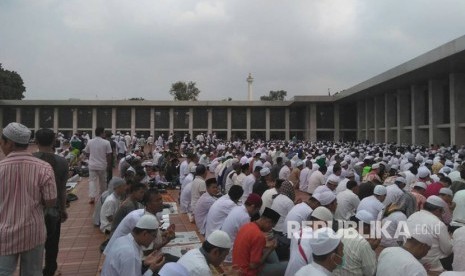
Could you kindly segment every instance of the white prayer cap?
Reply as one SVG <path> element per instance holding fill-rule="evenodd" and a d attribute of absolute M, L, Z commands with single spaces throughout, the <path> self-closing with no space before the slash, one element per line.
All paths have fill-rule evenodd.
<path fill-rule="evenodd" d="M 137 228 L 151 230 L 156 230 L 159 228 L 159 224 L 156 217 L 154 215 L 150 214 L 145 214 L 139 219 L 136 225 Z"/>
<path fill-rule="evenodd" d="M 115 177 L 117 176 L 111 178 L 113 179 L 110 180 L 108 185 L 114 189 L 122 185 L 126 184 L 126 181 L 123 179 L 119 177 Z"/>
<path fill-rule="evenodd" d="M 424 182 L 416 182 L 414 185 L 414 187 L 418 187 L 422 188 L 426 190 L 427 186 Z"/>
<path fill-rule="evenodd" d="M 382 185 L 376 185 L 374 189 L 374 194 L 376 195 L 378 195 L 383 196 L 381 195 L 386 195 L 387 191 L 386 187 Z"/>
<path fill-rule="evenodd" d="M 266 159 L 267 156 L 266 153 L 262 153 L 260 156 L 260 159 Z"/>
<path fill-rule="evenodd" d="M 371 156 L 367 156 L 363 159 L 366 160 L 371 160 L 375 157 Z"/>
<path fill-rule="evenodd" d="M 331 221 L 333 220 L 333 216 L 331 212 L 328 208 L 321 206 L 320 206 L 316 208 L 315 209 L 311 214 L 311 216 L 318 219 L 318 220 L 325 221 Z"/>
<path fill-rule="evenodd" d="M 371 213 L 366 210 L 360 210 L 356 213 L 355 217 L 364 223 L 369 224 L 373 221 L 376 221 L 376 219 Z"/>
<path fill-rule="evenodd" d="M 191 166 L 190 171 L 190 173 L 194 173 L 195 174 L 197 166 Z"/>
<path fill-rule="evenodd" d="M 340 180 L 341 179 L 337 176 L 333 174 L 329 176 L 328 181 L 329 182 L 331 182 L 333 184 L 338 184 Z"/>
<path fill-rule="evenodd" d="M 355 175 L 354 171 L 352 170 L 348 170 L 346 171 L 346 175 L 347 179 L 349 177 L 354 177 Z"/>
<path fill-rule="evenodd" d="M 153 166 L 153 162 L 149 161 L 145 161 L 140 165 L 145 166 Z"/>
<path fill-rule="evenodd" d="M 353 158 L 354 156 L 355 158 L 356 154 L 355 152 L 351 152 L 350 154 Z"/>
<path fill-rule="evenodd" d="M 347 166 L 348 165 L 346 161 L 343 161 L 340 163 L 341 167 Z"/>
<path fill-rule="evenodd" d="M 132 171 L 130 172 L 136 173 L 136 171 L 132 166 L 128 168 L 127 171 Z"/>
<path fill-rule="evenodd" d="M 267 161 L 263 164 L 263 167 L 270 168 L 272 167 L 271 163 Z"/>
<path fill-rule="evenodd" d="M 371 168 L 374 169 L 378 169 L 380 166 L 380 164 L 378 163 L 376 163 L 372 165 Z"/>
<path fill-rule="evenodd" d="M 430 173 L 429 169 L 424 166 L 422 166 L 418 168 L 418 177 L 423 178 L 429 177 Z"/>
<path fill-rule="evenodd" d="M 403 177 L 397 177 L 395 180 L 395 182 L 399 182 L 405 184 L 406 184 L 406 179 Z"/>
<path fill-rule="evenodd" d="M 429 159 L 425 161 L 425 164 L 429 164 L 432 165 L 433 164 L 433 160 Z"/>
<path fill-rule="evenodd" d="M 361 166 L 365 163 L 361 161 L 359 162 L 358 162 L 354 165 L 357 166 Z"/>
<path fill-rule="evenodd" d="M 323 192 L 311 195 L 321 204 L 319 205 L 325 206 L 331 203 L 336 199 L 336 195 L 334 195 L 334 193 L 330 191 L 327 191 Z"/>
<path fill-rule="evenodd" d="M 260 171 L 260 175 L 262 176 L 265 176 L 269 174 L 270 174 L 270 169 L 266 167 L 264 169 L 263 167 Z"/>
<path fill-rule="evenodd" d="M 31 131 L 25 126 L 19 123 L 13 122 L 14 123 L 9 123 L 3 130 L 2 134 L 7 138 L 12 141 L 19 144 L 28 144 L 31 137 Z"/>
<path fill-rule="evenodd" d="M 304 163 L 300 160 L 296 162 L 296 167 L 303 166 Z"/>
<path fill-rule="evenodd" d="M 399 166 L 395 164 L 393 164 L 392 166 L 391 164 L 391 169 L 398 170 Z"/>
<path fill-rule="evenodd" d="M 439 194 L 443 194 L 448 195 L 453 197 L 453 191 L 449 188 L 441 188 L 439 192 Z"/>
<path fill-rule="evenodd" d="M 446 207 L 446 202 L 445 204 L 444 200 L 437 196 L 433 195 L 427 198 L 426 202 L 439 207 L 444 208 Z"/>
<path fill-rule="evenodd" d="M 441 173 L 447 176 L 451 171 L 451 168 L 446 166 L 442 167 L 439 171 L 439 173 Z"/>
<path fill-rule="evenodd" d="M 328 254 L 334 251 L 338 247 L 340 243 L 340 239 L 332 229 L 327 227 L 323 227 L 313 232 L 313 237 L 309 241 L 314 255 L 320 256 Z"/>
<path fill-rule="evenodd" d="M 448 160 L 446 160 L 445 165 L 446 166 L 453 167 L 454 165 L 452 161 Z"/>
<path fill-rule="evenodd" d="M 174 262 L 168 262 L 170 263 L 165 263 L 161 269 L 158 273 L 158 275 L 163 276 L 170 276 L 174 275 L 181 276 L 189 276 L 189 272 L 188 271 L 185 267 L 178 263 Z"/>
<path fill-rule="evenodd" d="M 229 235 L 225 232 L 221 230 L 215 230 L 208 236 L 207 241 L 212 245 L 217 247 L 224 248 L 228 249 L 231 248 L 231 241 Z"/>
<path fill-rule="evenodd" d="M 429 246 L 432 246 L 433 240 L 432 234 L 429 228 L 427 227 L 418 227 L 418 225 L 411 222 L 407 220 L 407 227 L 409 231 L 410 236 L 419 242 L 425 244 Z"/>

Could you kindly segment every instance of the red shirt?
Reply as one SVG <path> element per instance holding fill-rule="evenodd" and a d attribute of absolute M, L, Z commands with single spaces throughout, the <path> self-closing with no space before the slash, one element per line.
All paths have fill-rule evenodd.
<path fill-rule="evenodd" d="M 239 266 L 243 273 L 247 276 L 257 275 L 259 270 L 260 269 L 252 269 L 248 266 L 251 264 L 256 264 L 260 263 L 262 257 L 263 251 L 266 245 L 266 239 L 264 233 L 259 229 L 258 225 L 254 222 L 250 222 L 239 229 L 234 244 L 233 252 L 232 256 L 233 260 L 233 265 Z"/>
<path fill-rule="evenodd" d="M 427 198 L 432 195 L 439 195 L 439 193 L 440 189 L 444 187 L 440 182 L 435 182 L 427 186 L 427 188 L 424 194 L 425 198 Z"/>

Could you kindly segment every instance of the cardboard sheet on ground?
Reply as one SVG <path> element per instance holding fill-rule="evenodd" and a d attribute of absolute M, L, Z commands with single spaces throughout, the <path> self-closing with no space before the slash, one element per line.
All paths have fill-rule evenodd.
<path fill-rule="evenodd" d="M 168 246 L 181 245 L 186 244 L 199 243 L 201 242 L 196 232 L 194 231 L 191 231 L 187 232 L 177 232 L 175 233 L 176 235 L 175 239 L 171 240 L 167 245 Z"/>
<path fill-rule="evenodd" d="M 163 247 L 161 251 L 164 253 L 170 254 L 175 256 L 180 257 L 186 253 L 188 251 L 192 249 L 199 248 L 201 247 L 201 243 L 193 243 L 195 244 L 191 244 L 172 246 L 167 246 Z"/>

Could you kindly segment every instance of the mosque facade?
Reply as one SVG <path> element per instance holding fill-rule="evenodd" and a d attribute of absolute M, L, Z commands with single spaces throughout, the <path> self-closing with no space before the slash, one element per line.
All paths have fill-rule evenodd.
<path fill-rule="evenodd" d="M 295 96 L 292 100 L 271 102 L 265 101 L 174 101 L 56 100 L 0 100 L 0 126 L 4 127 L 11 121 L 21 122 L 33 131 L 42 128 L 50 128 L 63 133 L 69 138 L 76 131 L 85 131 L 89 133 L 98 126 L 102 126 L 114 133 L 118 131 L 157 136 L 163 132 L 166 137 L 170 132 L 181 138 L 187 132 L 194 138 L 198 133 L 215 133 L 219 139 L 292 139 L 348 141 L 359 140 L 367 140 L 377 143 L 389 142 L 426 145 L 435 144 L 465 145 L 465 35 L 454 40 L 350 88 L 331 96 Z"/>

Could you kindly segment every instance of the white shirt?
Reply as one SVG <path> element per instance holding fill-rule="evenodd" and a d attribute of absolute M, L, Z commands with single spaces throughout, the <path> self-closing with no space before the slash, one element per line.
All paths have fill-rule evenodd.
<path fill-rule="evenodd" d="M 298 204 L 292 207 L 292 208 L 287 215 L 284 222 L 284 228 L 285 226 L 283 233 L 287 233 L 288 223 L 289 221 L 298 223 L 300 226 L 303 221 L 307 221 L 308 217 L 312 212 L 313 211 L 310 206 L 306 203 L 302 202 Z"/>
<path fill-rule="evenodd" d="M 336 196 L 337 200 L 337 207 L 334 216 L 335 219 L 344 220 L 348 221 L 351 217 L 355 215 L 358 206 L 360 202 L 360 201 L 359 197 L 355 194 L 354 194 L 352 190 L 347 189 L 341 192 Z"/>
<path fill-rule="evenodd" d="M 107 170 L 107 154 L 111 154 L 112 152 L 111 146 L 109 141 L 98 136 L 89 141 L 86 146 L 84 150 L 85 152 L 89 153 L 89 170 Z"/>
<path fill-rule="evenodd" d="M 389 225 L 385 227 L 386 231 L 389 235 L 390 237 L 385 236 L 383 231 L 382 233 L 381 231 L 382 236 L 381 237 L 381 245 L 385 247 L 392 247 L 399 246 L 398 240 L 399 241 L 403 242 L 404 238 L 403 235 L 399 235 L 399 237 L 395 237 L 395 234 L 397 230 L 398 226 L 401 221 L 406 222 L 407 218 L 405 214 L 399 211 L 395 211 L 390 214 L 385 218 L 382 221 L 382 225 L 387 225 L 385 224 L 389 223 Z"/>
<path fill-rule="evenodd" d="M 453 212 L 452 222 L 457 222 L 464 225 L 465 225 L 465 190 L 460 190 L 455 193 L 453 200 L 456 204 L 456 206 Z"/>
<path fill-rule="evenodd" d="M 295 233 L 291 236 L 290 241 L 290 255 L 288 264 L 285 272 L 285 276 L 293 276 L 303 267 L 313 262 L 312 249 L 310 243 L 310 237 L 312 236 L 313 230 L 311 227 L 304 227 L 302 230 Z M 303 254 L 299 251 L 299 240 L 301 249 L 302 247 Z"/>
<path fill-rule="evenodd" d="M 206 192 L 206 184 L 204 179 L 200 176 L 195 176 L 195 177 L 192 183 L 191 194 L 191 209 L 195 211 L 195 207 L 198 200 L 202 194 L 202 193 Z"/>
<path fill-rule="evenodd" d="M 299 178 L 299 190 L 304 191 L 302 192 L 307 192 L 308 186 L 308 179 L 311 172 L 311 170 L 307 167 L 306 167 L 301 170 Z"/>
<path fill-rule="evenodd" d="M 454 257 L 452 265 L 454 271 L 465 271 L 465 226 L 464 226 L 455 230 L 453 234 L 453 249 Z"/>
<path fill-rule="evenodd" d="M 288 180 L 289 177 L 291 172 L 290 169 L 287 165 L 284 165 L 279 172 L 279 179 Z"/>
<path fill-rule="evenodd" d="M 114 193 L 111 193 L 105 200 L 101 208 L 100 213 L 100 228 L 103 233 L 106 230 L 110 231 L 112 222 L 108 221 L 108 217 L 113 217 L 120 206 L 121 202 L 115 195 Z"/>
<path fill-rule="evenodd" d="M 131 233 L 119 238 L 114 242 L 113 248 L 107 253 L 102 269 L 100 276 L 113 276 L 142 275 L 141 271 L 142 267 L 142 262 L 141 257 L 143 253 L 141 246 L 137 244 L 133 237 Z M 146 276 L 154 274 L 149 268 L 143 275 Z"/>
<path fill-rule="evenodd" d="M 270 208 L 280 214 L 280 217 L 276 225 L 273 229 L 273 230 L 284 233 L 287 229 L 287 228 L 284 224 L 285 219 L 289 212 L 294 206 L 294 203 L 288 196 L 280 194 L 273 200 L 273 202 Z"/>
<path fill-rule="evenodd" d="M 207 237 L 214 231 L 220 229 L 224 221 L 233 208 L 238 205 L 230 199 L 229 195 L 224 195 L 214 202 L 210 209 L 206 218 L 205 233 L 205 237 Z"/>
<path fill-rule="evenodd" d="M 255 176 L 252 173 L 250 174 L 244 178 L 242 186 L 243 187 L 243 191 L 242 202 L 246 202 L 245 201 L 252 192 L 253 190 L 253 186 L 256 180 Z"/>
<path fill-rule="evenodd" d="M 338 183 L 338 187 L 337 185 L 335 192 L 336 190 L 336 194 L 338 194 L 346 190 L 347 190 L 347 183 L 349 180 L 350 179 L 346 178 L 342 180 Z"/>
<path fill-rule="evenodd" d="M 231 170 L 233 171 L 229 172 L 227 176 L 224 177 L 226 177 L 225 186 L 225 193 L 228 193 L 230 188 L 234 185 L 238 185 L 237 179 L 238 175 L 236 171 L 235 170 Z"/>
<path fill-rule="evenodd" d="M 213 204 L 217 199 L 209 194 L 210 193 L 206 192 L 200 197 L 193 212 L 194 218 L 195 218 L 195 222 L 199 231 L 201 234 L 205 234 L 205 228 L 207 215 L 209 211 Z"/>
<path fill-rule="evenodd" d="M 189 173 L 188 163 L 187 160 L 184 160 L 180 165 L 180 172 L 179 179 L 181 183 L 182 183 L 184 179 Z"/>
<path fill-rule="evenodd" d="M 327 276 L 332 275 L 330 271 L 318 264 L 314 262 L 311 263 L 303 267 L 299 270 L 297 272 L 295 275 L 296 276 Z"/>
<path fill-rule="evenodd" d="M 370 212 L 373 216 L 379 220 L 381 220 L 383 215 L 384 209 L 385 208 L 384 204 L 377 199 L 373 194 L 372 196 L 366 197 L 361 200 L 357 209 L 357 211 L 364 210 Z"/>
<path fill-rule="evenodd" d="M 272 204 L 273 200 L 272 196 L 278 194 L 276 188 L 270 188 L 264 192 L 261 198 L 262 200 L 262 205 L 260 209 L 260 213 L 261 215 L 266 207 L 270 208 Z"/>
<path fill-rule="evenodd" d="M 427 276 L 427 272 L 423 266 L 412 254 L 401 247 L 390 247 L 383 250 L 379 255 L 376 275 L 379 276 L 405 275 L 414 276 Z"/>
<path fill-rule="evenodd" d="M 240 206 L 235 206 L 230 212 L 224 221 L 220 229 L 228 234 L 231 240 L 231 243 L 234 244 L 235 239 L 237 235 L 238 230 L 244 225 L 250 222 L 250 216 L 244 204 Z M 232 262 L 232 256 L 233 246 L 225 260 L 227 262 Z"/>
<path fill-rule="evenodd" d="M 313 191 L 313 194 L 317 194 L 325 192 L 331 192 L 335 194 L 335 191 L 331 190 L 327 185 L 323 185 L 318 187 Z"/>
<path fill-rule="evenodd" d="M 181 183 L 181 193 L 183 188 L 184 190 L 184 188 L 187 184 L 192 182 L 194 178 L 194 174 L 193 173 L 189 173 L 184 179 Z"/>
<path fill-rule="evenodd" d="M 376 261 L 376 255 L 368 242 L 364 237 L 360 235 L 356 229 L 352 228 L 340 230 L 343 234 L 341 241 L 344 245 L 343 250 L 343 254 L 345 258 L 346 262 L 342 268 L 338 268 L 333 271 L 333 275 L 361 275 L 374 275 L 377 266 Z"/>
<path fill-rule="evenodd" d="M 315 189 L 320 186 L 325 184 L 325 178 L 323 174 L 318 170 L 316 170 L 316 171 L 312 173 L 308 181 L 308 188 L 307 192 L 311 194 L 313 194 Z"/>
<path fill-rule="evenodd" d="M 448 231 L 447 226 L 437 217 L 430 212 L 425 210 L 420 210 L 420 211 L 413 213 L 407 220 L 408 223 L 412 223 L 414 225 L 418 225 L 419 231 L 426 228 L 432 237 L 433 241 L 431 248 L 426 256 L 421 259 L 421 262 L 430 266 L 430 271 L 444 271 L 439 259 L 449 256 L 452 252 L 452 245 L 450 237 Z"/>
<path fill-rule="evenodd" d="M 185 267 L 188 271 L 190 276 L 205 276 L 212 275 L 212 273 L 209 267 L 204 255 L 201 253 L 199 248 L 194 249 L 190 250 L 180 258 L 176 263 L 180 264 Z"/>
<path fill-rule="evenodd" d="M 192 212 L 191 205 L 191 196 L 192 186 L 192 182 L 190 182 L 182 188 L 180 198 L 180 209 L 181 213 L 188 213 Z"/>

